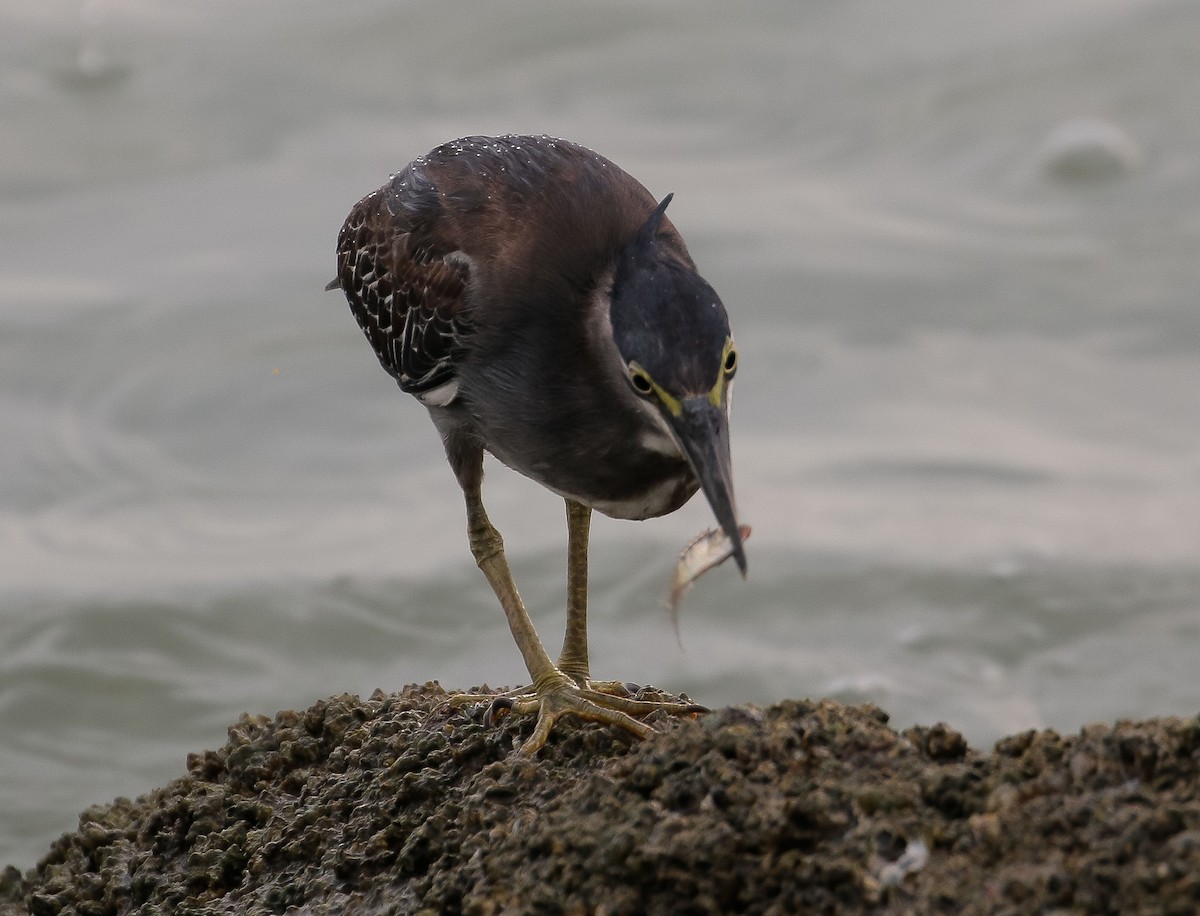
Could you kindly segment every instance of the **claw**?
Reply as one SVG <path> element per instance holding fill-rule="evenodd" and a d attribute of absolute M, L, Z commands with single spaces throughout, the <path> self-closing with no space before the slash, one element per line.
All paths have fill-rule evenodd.
<path fill-rule="evenodd" d="M 485 726 L 489 728 L 493 727 L 513 709 L 514 701 L 511 697 L 505 696 L 496 696 L 489 705 L 483 721 Z"/>
<path fill-rule="evenodd" d="M 540 690 L 533 687 L 522 687 L 496 694 L 451 694 L 447 699 L 455 707 L 485 704 L 484 725 L 491 729 L 507 717 L 538 713 L 533 733 L 521 747 L 521 754 L 528 756 L 538 753 L 545 744 L 559 719 L 568 716 L 613 726 L 637 738 L 646 738 L 657 733 L 653 726 L 640 720 L 657 712 L 664 712 L 671 716 L 690 718 L 709 712 L 709 707 L 677 699 L 639 699 L 648 694 L 668 697 L 654 688 L 643 689 L 636 684 L 622 681 L 586 681 L 579 683 L 565 678 L 561 681 L 553 681 Z"/>
<path fill-rule="evenodd" d="M 625 710 L 644 705 L 652 705 L 610 696 L 594 691 L 571 687 L 560 687 L 547 692 L 540 697 L 538 717 L 533 733 L 521 747 L 519 753 L 524 756 L 532 756 L 545 745 L 556 722 L 565 715 L 572 715 L 585 720 L 616 726 L 638 738 L 645 739 L 656 733 L 655 729 L 636 719 Z M 644 714 L 646 710 L 636 709 Z"/>
<path fill-rule="evenodd" d="M 486 727 L 496 727 L 506 716 L 538 713 L 533 733 L 520 749 L 521 755 L 532 756 L 545 745 L 553 728 L 560 718 L 567 716 L 614 726 L 638 738 L 644 739 L 656 733 L 655 728 L 640 719 L 660 711 L 674 716 L 691 717 L 709 712 L 708 708 L 702 705 L 673 699 L 642 699 L 646 692 L 636 684 L 617 681 L 586 681 L 582 684 L 555 682 L 540 692 L 529 686 L 495 694 L 453 694 L 448 699 L 451 704 L 458 707 L 474 704 L 488 703 L 483 722 Z M 648 688 L 651 694 L 658 693 L 654 688 Z"/>

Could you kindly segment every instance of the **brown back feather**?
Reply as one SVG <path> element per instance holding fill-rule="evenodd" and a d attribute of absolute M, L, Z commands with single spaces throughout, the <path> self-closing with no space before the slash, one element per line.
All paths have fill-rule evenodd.
<path fill-rule="evenodd" d="M 474 324 L 501 320 L 506 307 L 535 299 L 566 304 L 578 300 L 642 224 L 657 202 L 641 184 L 602 156 L 575 144 L 549 137 L 473 137 L 448 143 L 415 161 L 353 207 L 338 238 L 338 285 L 345 293 L 353 313 L 386 370 L 410 393 L 424 392 L 453 378 L 454 352 Z M 664 219 L 661 239 L 683 263 L 692 264 L 686 248 L 672 225 Z"/>

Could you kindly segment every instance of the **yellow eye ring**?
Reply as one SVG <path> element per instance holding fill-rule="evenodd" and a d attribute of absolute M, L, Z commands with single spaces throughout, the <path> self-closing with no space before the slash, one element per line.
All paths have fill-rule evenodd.
<path fill-rule="evenodd" d="M 722 368 L 726 378 L 732 378 L 737 369 L 738 359 L 737 351 L 731 347 L 727 352 L 725 356 Z"/>
<path fill-rule="evenodd" d="M 633 388 L 639 395 L 648 396 L 653 393 L 654 386 L 650 378 L 646 372 L 639 367 L 630 366 L 630 381 Z"/>

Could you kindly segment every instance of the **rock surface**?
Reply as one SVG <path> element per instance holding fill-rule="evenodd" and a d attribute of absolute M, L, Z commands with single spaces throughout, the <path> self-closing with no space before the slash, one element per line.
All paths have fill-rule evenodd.
<path fill-rule="evenodd" d="M 534 760 L 513 753 L 533 723 L 515 716 L 486 729 L 479 711 L 454 711 L 436 683 L 388 695 L 332 697 L 305 711 L 239 720 L 222 749 L 190 756 L 187 775 L 139 799 L 91 807 L 30 872 L 0 871 L 0 914 L 246 913 L 361 914 L 453 913 L 684 914 L 731 913 L 1197 913 L 1200 904 L 1200 717 L 1090 726 L 1074 737 L 1032 731 L 1001 740 L 990 755 L 971 750 L 958 733 L 942 725 L 896 733 L 878 707 L 790 700 L 767 709 L 729 708 L 687 722 L 658 721 L 662 735 L 634 746 L 608 728 L 566 722 Z"/>

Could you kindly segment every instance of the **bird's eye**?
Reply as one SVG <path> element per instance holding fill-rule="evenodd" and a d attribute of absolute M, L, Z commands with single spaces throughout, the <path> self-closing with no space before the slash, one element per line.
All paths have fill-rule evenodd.
<path fill-rule="evenodd" d="M 726 354 L 723 365 L 723 371 L 726 377 L 732 377 L 736 372 L 738 361 L 737 351 L 731 348 Z"/>
<path fill-rule="evenodd" d="M 647 373 L 638 367 L 630 367 L 630 379 L 632 386 L 636 392 L 644 396 L 650 395 L 653 390 L 653 385 Z"/>

